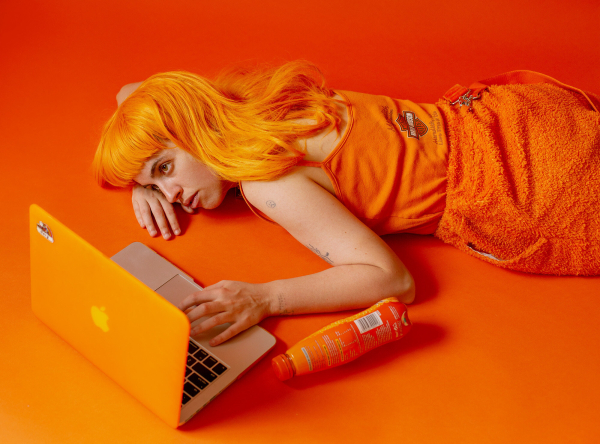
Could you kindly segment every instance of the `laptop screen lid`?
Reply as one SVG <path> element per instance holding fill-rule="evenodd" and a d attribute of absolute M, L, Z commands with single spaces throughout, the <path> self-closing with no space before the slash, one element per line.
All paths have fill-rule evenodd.
<path fill-rule="evenodd" d="M 181 411 L 180 424 L 184 423 L 192 417 L 228 386 L 240 377 L 269 351 L 276 343 L 275 337 L 258 325 L 253 326 L 216 347 L 210 347 L 210 340 L 227 328 L 231 324 L 223 324 L 192 337 L 194 345 L 190 344 L 190 355 L 187 362 L 188 369 L 184 386 L 183 405 Z M 134 242 L 113 255 L 111 259 L 151 288 L 176 307 L 186 296 L 203 289 L 193 279 L 166 259 L 143 244 Z M 194 321 L 193 326 L 201 323 L 206 317 Z M 201 362 L 206 368 L 198 367 L 197 362 Z M 219 371 L 213 372 L 217 367 Z"/>
<path fill-rule="evenodd" d="M 97 250 L 37 205 L 31 205 L 30 210 L 30 248 L 32 308 L 35 315 L 84 356 L 148 408 L 170 425 L 176 428 L 180 421 L 182 384 L 184 380 L 190 326 L 185 314 Z M 139 372 L 141 364 L 145 371 Z"/>

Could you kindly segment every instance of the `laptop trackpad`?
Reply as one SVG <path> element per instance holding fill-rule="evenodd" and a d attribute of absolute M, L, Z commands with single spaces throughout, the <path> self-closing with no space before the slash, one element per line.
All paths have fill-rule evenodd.
<path fill-rule="evenodd" d="M 180 302 L 192 293 L 202 290 L 202 288 L 178 274 L 157 289 L 155 291 L 174 305 L 178 306 Z M 218 326 L 203 334 L 193 337 L 198 340 L 203 336 L 212 337 L 223 331 L 231 324 L 223 324 L 222 326 Z M 195 321 L 192 325 L 194 326 L 204 321 L 206 316 Z"/>
<path fill-rule="evenodd" d="M 177 306 L 188 296 L 193 293 L 201 290 L 201 287 L 194 284 L 180 275 L 178 274 L 164 284 L 155 290 L 159 294 L 174 305 Z"/>

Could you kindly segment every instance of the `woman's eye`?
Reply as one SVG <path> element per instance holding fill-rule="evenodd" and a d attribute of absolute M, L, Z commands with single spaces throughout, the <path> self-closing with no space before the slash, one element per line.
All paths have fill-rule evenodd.
<path fill-rule="evenodd" d="M 151 186 L 152 190 L 157 191 L 161 192 L 160 191 L 160 189 L 157 185 L 153 185 Z"/>
<path fill-rule="evenodd" d="M 164 174 L 169 172 L 169 171 L 171 167 L 171 163 L 170 162 L 166 162 L 162 164 L 159 167 L 160 172 Z"/>

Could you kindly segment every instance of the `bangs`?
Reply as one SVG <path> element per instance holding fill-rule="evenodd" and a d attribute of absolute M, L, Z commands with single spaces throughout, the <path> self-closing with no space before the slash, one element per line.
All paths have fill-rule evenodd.
<path fill-rule="evenodd" d="M 142 170 L 146 162 L 153 157 L 161 150 L 167 148 L 164 143 L 170 137 L 162 124 L 156 105 L 146 100 L 132 96 L 125 100 L 105 125 L 103 129 L 93 163 L 93 173 L 97 182 L 101 186 L 108 184 L 117 187 L 127 187 L 135 184 L 134 179 Z"/>

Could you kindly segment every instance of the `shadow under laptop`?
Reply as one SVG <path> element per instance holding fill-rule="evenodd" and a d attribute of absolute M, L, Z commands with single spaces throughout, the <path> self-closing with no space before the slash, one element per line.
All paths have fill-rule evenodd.
<path fill-rule="evenodd" d="M 177 429 L 184 432 L 202 431 L 220 424 L 227 427 L 235 425 L 238 429 L 245 422 L 250 421 L 263 411 L 271 411 L 284 395 L 280 389 L 281 382 L 275 377 L 271 367 L 271 360 L 280 353 L 285 351 L 284 346 L 278 342 L 276 346 L 242 376 L 239 381 L 235 381 L 194 416 L 191 420 Z"/>

